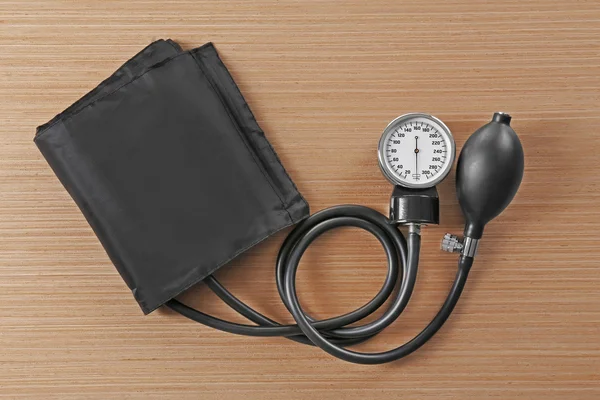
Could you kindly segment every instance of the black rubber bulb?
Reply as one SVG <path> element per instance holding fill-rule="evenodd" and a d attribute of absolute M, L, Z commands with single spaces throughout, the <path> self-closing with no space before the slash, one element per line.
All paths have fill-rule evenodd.
<path fill-rule="evenodd" d="M 498 215 L 507 207 L 514 197 L 521 183 L 524 171 L 524 154 L 522 145 L 516 133 L 510 126 L 511 116 L 504 113 L 494 113 L 492 121 L 477 130 L 467 141 L 462 149 L 457 163 L 456 180 L 457 197 L 466 220 L 464 235 L 475 239 L 481 238 L 485 225 Z"/>

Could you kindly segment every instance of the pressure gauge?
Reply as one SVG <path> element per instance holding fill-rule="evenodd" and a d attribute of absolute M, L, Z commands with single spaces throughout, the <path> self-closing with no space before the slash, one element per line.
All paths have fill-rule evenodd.
<path fill-rule="evenodd" d="M 430 115 L 421 113 L 409 113 L 401 116 L 393 120 L 385 129 L 379 143 L 378 155 L 380 168 L 385 176 L 392 184 L 412 188 L 426 188 L 434 186 L 443 180 L 451 170 L 455 155 L 455 142 L 449 129 L 442 121 Z"/>

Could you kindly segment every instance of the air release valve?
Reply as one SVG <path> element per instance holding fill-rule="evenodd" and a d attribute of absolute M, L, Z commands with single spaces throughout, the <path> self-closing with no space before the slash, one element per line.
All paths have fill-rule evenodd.
<path fill-rule="evenodd" d="M 475 239 L 467 236 L 462 239 L 455 235 L 449 234 L 451 233 L 446 233 L 443 238 L 441 244 L 441 250 L 452 253 L 460 253 L 462 256 L 474 258 L 477 253 L 478 248 L 479 244 L 479 239 Z"/>
<path fill-rule="evenodd" d="M 460 253 L 463 248 L 463 244 L 461 240 L 455 235 L 449 234 L 451 233 L 446 233 L 443 238 L 441 244 L 441 250 L 452 253 Z"/>

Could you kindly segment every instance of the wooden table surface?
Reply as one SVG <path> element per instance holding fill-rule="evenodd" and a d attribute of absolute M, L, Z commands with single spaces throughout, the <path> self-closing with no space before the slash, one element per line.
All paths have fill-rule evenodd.
<path fill-rule="evenodd" d="M 569 1 L 557 0 L 490 2 L 460 0 L 407 2 L 391 1 L 156 1 L 42 1 L 0 1 L 0 397 L 12 398 L 343 399 L 390 398 L 415 399 L 513 398 L 526 399 L 600 399 L 600 264 L 600 3 L 596 0 Z M 315 211 L 337 204 L 357 202 L 385 212 L 391 188 L 378 170 L 375 153 L 380 134 L 387 123 L 399 114 L 423 110 L 444 120 L 455 135 L 458 151 L 472 131 L 488 121 L 494 111 L 510 111 L 526 152 L 526 175 L 514 203 L 488 228 L 464 295 L 448 323 L 426 346 L 405 360 L 382 366 L 360 366 L 339 361 L 321 351 L 277 338 L 247 338 L 214 331 L 163 309 L 144 317 L 83 217 L 32 142 L 35 128 L 72 103 L 144 46 L 156 38 L 171 38 L 189 48 L 213 41 L 295 182 Z M 373 296 L 385 275 L 385 258 L 375 239 L 353 228 L 324 235 L 304 256 L 298 281 L 302 303 L 315 316 L 326 317 L 352 310 Z M 374 351 L 396 347 L 423 329 L 443 301 L 455 273 L 455 257 L 438 251 L 443 232 L 462 232 L 462 217 L 456 201 L 453 175 L 440 185 L 442 225 L 424 228 L 421 268 L 414 296 L 404 316 L 362 349 Z M 250 305 L 281 321 L 292 321 L 279 300 L 274 280 L 274 260 L 285 231 L 243 255 L 216 274 L 229 288 Z M 208 312 L 242 322 L 200 284 L 184 295 L 184 300 Z"/>

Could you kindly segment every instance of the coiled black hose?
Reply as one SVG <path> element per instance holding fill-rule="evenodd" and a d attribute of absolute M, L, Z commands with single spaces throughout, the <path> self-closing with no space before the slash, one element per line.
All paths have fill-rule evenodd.
<path fill-rule="evenodd" d="M 408 342 L 394 349 L 378 353 L 363 353 L 350 350 L 344 347 L 366 341 L 373 337 L 396 320 L 407 306 L 415 284 L 418 266 L 420 243 L 420 234 L 411 230 L 407 241 L 399 230 L 384 215 L 368 207 L 353 205 L 343 205 L 329 208 L 314 214 L 300 224 L 288 235 L 279 252 L 276 265 L 276 280 L 279 293 L 283 302 L 298 324 L 288 325 L 281 324 L 259 313 L 238 299 L 226 289 L 211 275 L 204 281 L 227 305 L 257 325 L 239 324 L 223 320 L 196 310 L 176 300 L 169 300 L 167 306 L 188 318 L 213 328 L 236 334 L 252 336 L 284 336 L 301 343 L 315 345 L 334 356 L 350 362 L 362 364 L 380 364 L 396 360 L 414 352 L 429 340 L 441 327 L 451 314 L 463 290 L 473 259 L 466 257 L 460 258 L 456 277 L 448 295 L 440 310 L 424 330 Z M 297 297 L 295 281 L 297 269 L 302 255 L 313 241 L 326 231 L 342 226 L 351 226 L 361 228 L 373 234 L 383 246 L 388 262 L 388 271 L 383 286 L 373 299 L 358 309 L 343 315 L 319 321 L 314 320 L 302 310 Z M 369 316 L 383 305 L 399 283 L 399 288 L 389 307 L 374 321 L 357 326 L 348 326 Z"/>

